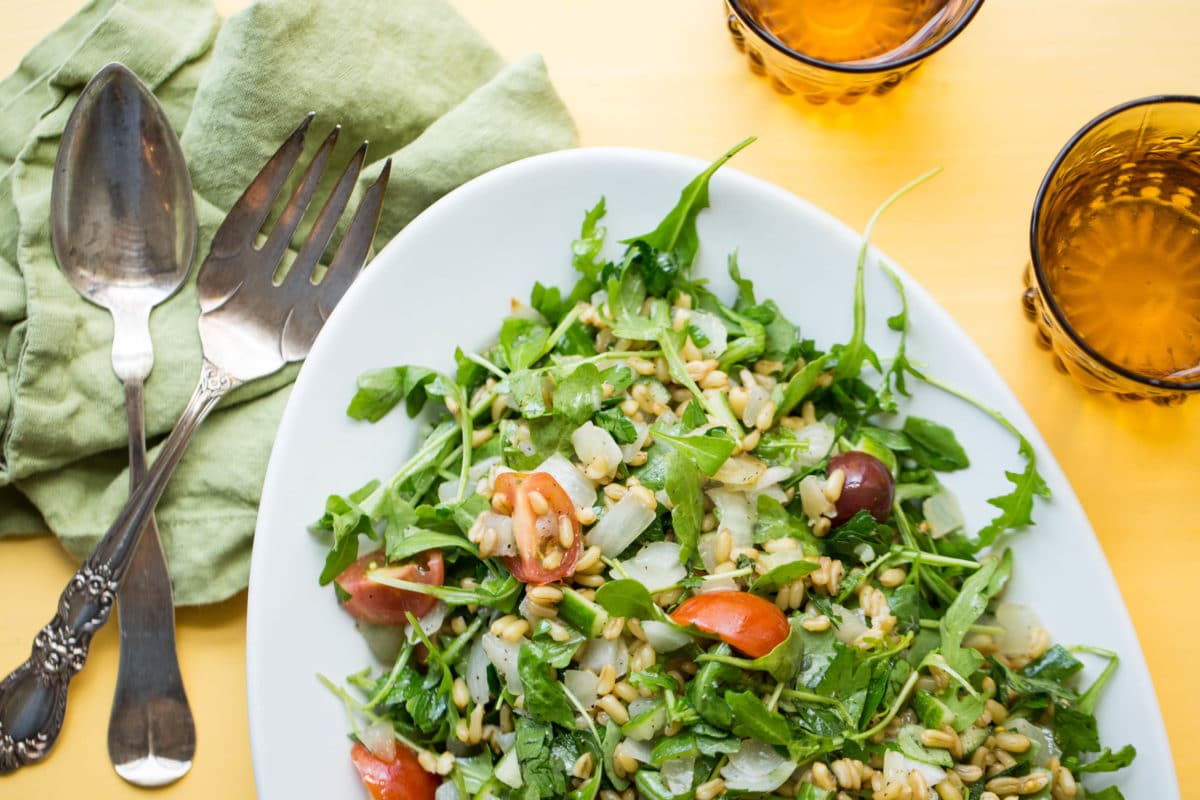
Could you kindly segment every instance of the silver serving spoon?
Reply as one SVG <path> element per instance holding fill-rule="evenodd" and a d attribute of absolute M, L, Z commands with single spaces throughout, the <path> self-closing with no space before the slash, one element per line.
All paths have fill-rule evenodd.
<path fill-rule="evenodd" d="M 143 388 L 154 361 L 149 325 L 150 309 L 173 295 L 187 278 L 195 252 L 197 226 L 189 174 L 179 142 L 166 115 L 152 93 L 125 66 L 114 63 L 103 68 L 86 86 L 66 125 L 55 166 L 51 208 L 54 253 L 66 278 L 85 298 L 111 312 L 114 325 L 113 368 L 124 385 L 128 423 L 131 491 L 143 480 L 146 470 Z M 194 722 L 183 686 L 176 651 L 172 589 L 157 528 L 150 518 L 119 591 L 120 665 L 108 732 L 109 756 L 118 775 L 138 786 L 161 786 L 177 780 L 189 771 L 195 748 Z"/>

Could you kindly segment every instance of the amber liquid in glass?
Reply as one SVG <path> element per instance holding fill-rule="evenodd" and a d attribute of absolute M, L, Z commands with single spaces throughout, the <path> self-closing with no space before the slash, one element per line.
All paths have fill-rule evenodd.
<path fill-rule="evenodd" d="M 846 63 L 900 55 L 894 51 L 918 48 L 927 37 L 922 34 L 935 26 L 951 0 L 754 0 L 745 4 L 759 23 L 790 49 L 827 62 Z"/>
<path fill-rule="evenodd" d="M 1153 189 L 1140 194 L 1100 200 L 1084 196 L 1073 198 L 1058 212 L 1058 218 L 1068 221 L 1056 231 L 1050 231 L 1049 255 L 1044 266 L 1048 286 L 1063 315 L 1081 339 L 1109 361 L 1145 376 L 1183 381 L 1200 379 L 1200 218 L 1192 209 L 1192 192 L 1182 189 L 1170 197 L 1161 196 Z M 1183 180 L 1166 178 L 1167 185 L 1195 185 L 1198 176 L 1190 175 Z"/>

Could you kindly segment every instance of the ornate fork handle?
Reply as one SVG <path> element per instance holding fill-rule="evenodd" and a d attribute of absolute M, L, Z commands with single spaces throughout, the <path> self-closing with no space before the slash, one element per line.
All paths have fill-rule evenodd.
<path fill-rule="evenodd" d="M 61 595 L 56 615 L 35 637 L 30 658 L 0 682 L 0 775 L 44 758 L 61 732 L 69 683 L 85 664 L 93 635 L 108 621 L 118 589 L 144 528 L 195 431 L 217 402 L 241 381 L 205 359 L 197 387 L 143 483 L 134 492 L 95 550 L 71 579 Z"/>

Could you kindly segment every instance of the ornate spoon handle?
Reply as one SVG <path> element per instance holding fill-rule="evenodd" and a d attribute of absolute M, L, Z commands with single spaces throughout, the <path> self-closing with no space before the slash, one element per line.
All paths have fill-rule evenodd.
<path fill-rule="evenodd" d="M 240 381 L 205 360 L 197 388 L 142 484 L 133 492 L 120 514 L 61 594 L 56 615 L 35 637 L 30 658 L 0 682 L 0 775 L 44 758 L 61 732 L 70 681 L 85 665 L 92 637 L 108 620 L 120 583 L 128 567 L 142 531 L 196 429 L 220 399 Z"/>

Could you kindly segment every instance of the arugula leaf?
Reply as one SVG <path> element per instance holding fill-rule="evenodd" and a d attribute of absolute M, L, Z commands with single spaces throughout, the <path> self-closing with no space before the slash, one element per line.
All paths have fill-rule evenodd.
<path fill-rule="evenodd" d="M 889 526 L 878 523 L 868 511 L 860 510 L 850 520 L 831 531 L 825 539 L 827 549 L 847 559 L 852 559 L 865 564 L 888 551 L 893 535 L 893 530 Z"/>
<path fill-rule="evenodd" d="M 614 407 L 595 414 L 594 421 L 597 426 L 607 431 L 611 434 L 618 445 L 625 445 L 630 444 L 637 440 L 638 433 L 634 423 L 618 408 Z"/>
<path fill-rule="evenodd" d="M 319 579 L 320 586 L 326 585 L 357 559 L 359 537 L 365 535 L 373 539 L 377 537 L 371 516 L 360 504 L 376 493 L 380 485 L 378 481 L 372 481 L 346 497 L 334 495 L 327 498 L 324 516 L 313 525 L 316 529 L 333 531 L 333 540 Z"/>
<path fill-rule="evenodd" d="M 710 724 L 719 728 L 728 729 L 732 726 L 733 712 L 725 699 L 723 685 L 736 682 L 740 675 L 738 669 L 715 659 L 702 664 L 695 677 L 687 683 L 686 696 L 701 718 Z M 728 657 L 731 651 L 729 645 L 723 643 L 714 648 L 710 656 Z"/>
<path fill-rule="evenodd" d="M 673 445 L 676 449 L 690 458 L 700 470 L 710 477 L 716 473 L 736 448 L 736 443 L 724 429 L 716 428 L 703 432 L 689 433 L 681 432 L 671 433 L 664 427 L 655 427 L 654 438 L 664 440 Z"/>
<path fill-rule="evenodd" d="M 1077 756 L 1082 753 L 1099 751 L 1101 746 L 1096 718 L 1091 713 L 1081 711 L 1075 706 L 1060 702 L 1056 707 L 1054 719 L 1054 737 L 1065 756 Z"/>
<path fill-rule="evenodd" d="M 709 205 L 708 184 L 713 174 L 734 155 L 754 141 L 756 137 L 748 137 L 722 155 L 684 188 L 676 205 L 665 217 L 654 231 L 622 241 L 626 244 L 641 242 L 649 248 L 671 254 L 682 270 L 686 270 L 691 266 L 699 246 L 699 240 L 696 228 L 696 220 L 698 213 Z"/>
<path fill-rule="evenodd" d="M 767 672 L 781 682 L 790 681 L 798 675 L 804 667 L 805 645 L 804 631 L 797 616 L 790 623 L 790 631 L 788 637 L 766 654 L 754 659 L 749 659 L 717 653 L 704 654 L 696 658 L 697 662 L 718 662 L 743 669 Z"/>
<path fill-rule="evenodd" d="M 1083 664 L 1077 659 L 1064 647 L 1056 644 L 1044 653 L 1041 657 L 1025 666 L 1021 671 L 1022 675 L 1031 678 L 1048 680 L 1063 683 L 1083 669 Z"/>
<path fill-rule="evenodd" d="M 572 372 L 559 382 L 555 388 L 553 396 L 553 412 L 577 426 L 588 420 L 600 409 L 602 396 L 600 372 L 592 363 L 584 363 L 575 368 Z"/>
<path fill-rule="evenodd" d="M 804 545 L 804 552 L 809 555 L 815 554 L 817 549 L 815 538 L 811 535 L 807 523 L 801 518 L 788 512 L 781 502 L 765 494 L 760 494 L 756 504 L 757 514 L 755 523 L 754 538 L 756 543 L 762 543 L 776 538 L 789 537 L 801 540 Z"/>
<path fill-rule="evenodd" d="M 966 469 L 970 462 L 964 450 L 950 429 L 933 421 L 910 415 L 905 421 L 903 429 L 912 448 L 906 454 L 919 464 L 943 472 Z"/>
<path fill-rule="evenodd" d="M 518 317 L 509 317 L 502 323 L 499 339 L 499 350 L 508 369 L 512 372 L 523 370 L 533 365 L 544 353 L 549 342 L 550 328 L 542 323 Z"/>
<path fill-rule="evenodd" d="M 562 684 L 551 673 L 551 667 L 565 668 L 582 640 L 576 641 L 573 647 L 564 648 L 553 642 L 546 643 L 535 640 L 523 645 L 518 654 L 518 671 L 524 691 L 524 711 L 538 722 L 559 724 L 566 728 L 573 728 L 575 724 L 575 714 Z"/>
<path fill-rule="evenodd" d="M 985 611 L 990 600 L 1004 587 L 1011 572 L 1012 555 L 1010 550 L 1006 550 L 1001 559 L 987 561 L 964 582 L 958 596 L 946 611 L 939 623 L 941 639 L 940 651 L 950 668 L 963 677 L 969 677 L 982 665 L 982 658 L 976 650 L 962 647 L 962 642 L 969 629 Z"/>
<path fill-rule="evenodd" d="M 357 378 L 357 390 L 347 409 L 347 415 L 354 419 L 376 422 L 384 416 L 401 401 L 405 401 L 407 414 L 413 418 L 421 411 L 427 400 L 426 386 L 437 376 L 436 371 L 412 365 L 368 370 Z"/>
<path fill-rule="evenodd" d="M 516 607 L 523 585 L 510 574 L 503 578 L 493 576 L 486 579 L 478 586 L 470 589 L 451 585 L 430 585 L 404 580 L 396 579 L 381 575 L 374 575 L 371 580 L 382 585 L 433 596 L 452 606 L 479 605 L 497 609 L 504 612 L 510 612 Z"/>
<path fill-rule="evenodd" d="M 603 195 L 595 206 L 585 213 L 579 237 L 572 243 L 572 263 L 575 269 L 588 278 L 598 282 L 605 262 L 599 257 L 605 241 L 606 228 L 599 224 L 606 213 L 606 202 Z"/>
<path fill-rule="evenodd" d="M 1008 494 L 989 498 L 986 502 L 1000 509 L 1001 513 L 979 532 L 977 539 L 978 547 L 983 548 L 991 545 L 1001 533 L 1034 524 L 1031 517 L 1034 496 L 1049 497 L 1049 488 L 1036 468 L 1036 456 L 1030 442 L 1019 434 L 1019 453 L 1026 459 L 1026 465 L 1023 471 L 1019 473 L 1005 471 L 1006 478 L 1013 484 L 1013 490 Z"/>
<path fill-rule="evenodd" d="M 398 535 L 392 535 L 390 528 L 385 535 L 388 562 L 398 562 L 431 549 L 462 550 L 478 558 L 479 554 L 478 548 L 463 536 L 411 527 L 402 530 Z"/>
<path fill-rule="evenodd" d="M 524 782 L 537 798 L 562 798 L 568 789 L 567 773 L 552 755 L 552 747 L 554 739 L 552 727 L 522 716 L 516 718 L 515 744 Z"/>
<path fill-rule="evenodd" d="M 826 354 L 809 362 L 802 368 L 788 381 L 783 390 L 782 398 L 777 406 L 776 421 L 787 415 L 806 398 L 815 384 L 818 377 L 824 373 L 833 359 L 832 354 Z"/>
<path fill-rule="evenodd" d="M 699 469 L 693 460 L 671 445 L 666 445 L 669 449 L 666 458 L 665 490 L 673 506 L 671 510 L 671 522 L 676 541 L 681 545 L 680 562 L 686 566 L 697 550 L 704 513 L 704 503 Z"/>
<path fill-rule="evenodd" d="M 1097 773 L 1114 772 L 1127 767 L 1132 764 L 1136 756 L 1136 750 L 1133 745 L 1125 745 L 1121 750 L 1114 753 L 1110 748 L 1106 748 L 1102 754 L 1086 764 L 1080 764 L 1078 757 L 1070 757 L 1063 760 L 1063 765 L 1077 773 Z"/>
<path fill-rule="evenodd" d="M 620 579 L 613 581 L 609 581 L 600 586 L 595 593 L 595 602 L 611 614 L 615 616 L 643 619 L 659 619 L 662 615 L 662 611 L 654 602 L 649 592 L 644 585 L 634 579 Z"/>
<path fill-rule="evenodd" d="M 799 578 L 817 569 L 818 563 L 802 560 L 785 563 L 768 571 L 754 580 L 749 587 L 749 591 L 770 594 Z"/>
<path fill-rule="evenodd" d="M 685 408 L 684 412 L 681 419 L 683 425 L 689 431 L 707 424 L 708 420 L 699 402 L 693 399 Z"/>
<path fill-rule="evenodd" d="M 779 712 L 770 711 L 760 698 L 751 691 L 737 692 L 726 690 L 724 698 L 733 712 L 733 733 L 738 736 L 759 740 L 767 744 L 786 745 L 791 740 L 790 730 L 786 719 Z"/>

